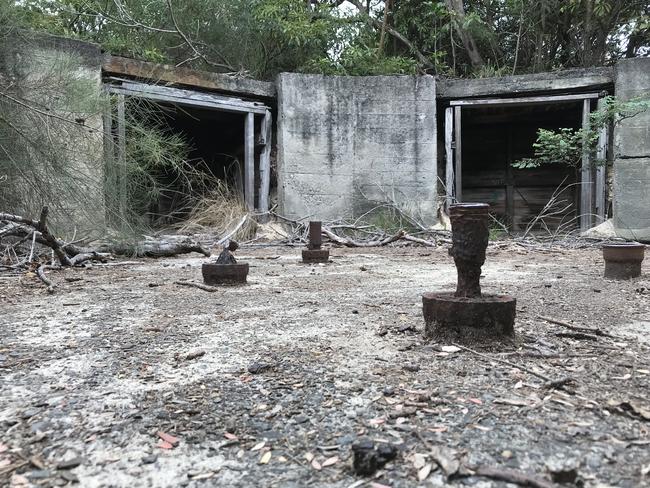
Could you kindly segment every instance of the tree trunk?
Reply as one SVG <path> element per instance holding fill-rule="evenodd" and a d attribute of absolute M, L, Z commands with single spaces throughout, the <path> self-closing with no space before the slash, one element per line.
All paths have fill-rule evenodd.
<path fill-rule="evenodd" d="M 459 35 L 473 67 L 478 68 L 482 67 L 485 63 L 471 34 L 464 29 L 463 25 L 465 17 L 465 13 L 462 0 L 446 0 L 447 7 L 451 12 L 454 26 Z"/>
<path fill-rule="evenodd" d="M 584 0 L 585 4 L 585 15 L 583 33 L 583 40 L 582 44 L 583 56 L 583 67 L 590 67 L 593 63 L 593 47 L 592 42 L 593 20 L 593 0 Z"/>

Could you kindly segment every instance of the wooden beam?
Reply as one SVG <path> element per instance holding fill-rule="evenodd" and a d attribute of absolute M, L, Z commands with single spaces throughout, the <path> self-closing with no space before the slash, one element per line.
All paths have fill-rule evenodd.
<path fill-rule="evenodd" d="M 124 220 L 127 216 L 127 179 L 126 156 L 126 134 L 125 111 L 125 100 L 124 95 L 118 95 L 117 100 L 117 179 L 118 207 L 119 219 Z"/>
<path fill-rule="evenodd" d="M 245 120 L 245 139 L 244 143 L 245 147 L 244 168 L 244 193 L 246 206 L 249 212 L 254 212 L 254 172 L 255 174 L 254 153 L 255 149 L 254 142 L 254 113 L 247 113 Z"/>
<path fill-rule="evenodd" d="M 446 191 L 446 209 L 448 210 L 449 206 L 454 202 L 454 157 L 452 144 L 453 140 L 453 124 L 454 110 L 451 106 L 445 109 L 445 123 L 444 127 L 445 133 L 445 147 L 446 169 L 445 179 Z"/>
<path fill-rule="evenodd" d="M 597 99 L 600 95 L 599 91 L 591 93 L 562 95 L 550 95 L 529 97 L 509 98 L 466 99 L 462 100 L 452 100 L 450 103 L 451 106 L 462 106 L 471 107 L 492 106 L 507 105 L 511 106 L 537 104 L 561 103 L 589 99 Z"/>
<path fill-rule="evenodd" d="M 274 83 L 255 80 L 223 74 L 202 71 L 179 67 L 136 60 L 117 56 L 105 55 L 102 65 L 103 74 L 122 76 L 150 80 L 156 83 L 170 83 L 192 87 L 213 90 L 243 96 L 252 97 L 275 98 L 276 92 Z"/>
<path fill-rule="evenodd" d="M 188 106 L 195 106 L 207 108 L 211 108 L 223 111 L 237 113 L 247 113 L 251 112 L 255 113 L 264 114 L 268 107 L 262 103 L 245 101 L 237 98 L 198 92 L 196 91 L 139 83 L 125 82 L 120 85 L 107 84 L 107 89 L 111 92 L 123 95 L 136 96 L 162 102 L 166 102 Z"/>
<path fill-rule="evenodd" d="M 599 135 L 596 157 L 597 161 L 596 171 L 595 194 L 595 203 L 596 223 L 599 224 L 605 221 L 606 217 L 606 196 L 607 182 L 606 178 L 609 131 L 609 125 L 604 125 L 601 129 Z M 598 109 L 600 110 L 604 105 L 603 99 L 598 99 Z"/>
<path fill-rule="evenodd" d="M 515 197 L 514 174 L 513 168 L 511 163 L 513 162 L 513 128 L 508 126 L 506 156 L 506 179 L 505 183 L 506 185 L 505 189 L 506 197 L 506 214 L 508 222 L 507 223 L 512 230 L 517 230 L 515 226 Z"/>
<path fill-rule="evenodd" d="M 109 211 L 106 216 L 107 220 L 112 222 L 113 216 L 108 213 L 115 209 L 114 192 L 116 186 L 115 149 L 115 142 L 112 129 L 113 124 L 112 105 L 108 97 L 108 102 L 103 112 L 103 144 L 104 166 L 104 190 L 105 208 Z"/>
<path fill-rule="evenodd" d="M 461 126 L 461 107 L 457 105 L 454 109 L 454 131 L 455 153 L 455 193 L 456 202 L 462 202 L 462 146 L 461 141 L 462 137 Z"/>
<path fill-rule="evenodd" d="M 507 96 L 531 94 L 549 93 L 561 91 L 565 92 L 578 90 L 589 91 L 595 91 L 605 88 L 613 88 L 615 77 L 615 68 L 608 67 L 606 68 L 597 68 L 562 70 L 557 72 L 474 79 L 441 79 L 436 84 L 437 97 L 441 99 L 451 99 L 475 97 L 489 97 L 501 95 Z"/>
<path fill-rule="evenodd" d="M 580 202 L 580 207 L 579 211 L 580 217 L 580 231 L 583 232 L 592 227 L 593 202 L 593 194 L 592 189 L 593 185 L 592 176 L 592 168 L 590 159 L 589 148 L 585 146 L 583 150 L 581 167 Z M 589 129 L 590 121 L 590 111 L 591 103 L 590 99 L 585 99 L 583 103 L 582 120 L 582 127 L 585 131 Z"/>
<path fill-rule="evenodd" d="M 263 214 L 267 213 L 269 209 L 270 174 L 270 160 L 272 145 L 272 114 L 268 109 L 263 119 L 261 132 L 264 145 L 260 158 L 260 182 L 258 211 Z M 261 221 L 268 221 L 268 215 L 261 215 Z"/>

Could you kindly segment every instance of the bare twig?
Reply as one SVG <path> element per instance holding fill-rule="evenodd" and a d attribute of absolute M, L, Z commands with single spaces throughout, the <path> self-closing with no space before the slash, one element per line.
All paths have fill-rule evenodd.
<path fill-rule="evenodd" d="M 483 466 L 479 466 L 474 468 L 468 468 L 471 473 L 467 473 L 471 476 L 480 476 L 528 487 L 539 488 L 558 488 L 557 484 L 535 475 L 530 475 L 521 471 L 505 468 Z"/>
<path fill-rule="evenodd" d="M 183 286 L 192 287 L 200 289 L 204 291 L 211 292 L 224 291 L 220 289 L 220 288 L 202 284 L 200 283 L 180 281 L 176 281 L 173 283 L 179 285 Z"/>
<path fill-rule="evenodd" d="M 597 336 L 602 336 L 606 337 L 615 338 L 615 337 L 599 329 L 595 329 L 586 327 L 582 327 L 573 325 L 567 322 L 549 317 L 539 315 L 538 318 L 557 325 L 579 332 L 590 334 Z"/>
<path fill-rule="evenodd" d="M 53 267 L 43 264 L 36 269 L 36 274 L 39 279 L 47 286 L 48 293 L 53 293 L 55 289 L 55 285 L 45 276 L 45 270 Z"/>
<path fill-rule="evenodd" d="M 539 378 L 546 382 L 545 387 L 550 388 L 557 386 L 562 386 L 570 382 L 575 381 L 571 378 L 553 379 L 545 375 L 525 367 L 512 362 L 485 354 L 479 352 L 462 345 L 454 343 L 455 346 L 467 351 L 479 357 L 504 364 L 521 370 Z"/>
<path fill-rule="evenodd" d="M 407 234 L 403 235 L 403 239 L 409 241 L 418 243 L 426 246 L 433 247 L 437 247 L 438 245 L 437 241 L 430 241 L 423 239 Z"/>
<path fill-rule="evenodd" d="M 217 240 L 216 245 L 220 245 L 229 240 L 232 236 L 236 234 L 238 230 L 242 227 L 248 218 L 248 215 L 244 215 L 240 221 L 234 228 L 234 229 L 218 241 Z"/>
<path fill-rule="evenodd" d="M 338 236 L 326 228 L 322 228 L 322 232 L 332 241 L 347 247 L 376 247 L 383 246 L 403 238 L 405 234 L 402 230 L 392 236 L 383 239 L 364 242 L 357 241 L 347 238 L 343 238 Z"/>

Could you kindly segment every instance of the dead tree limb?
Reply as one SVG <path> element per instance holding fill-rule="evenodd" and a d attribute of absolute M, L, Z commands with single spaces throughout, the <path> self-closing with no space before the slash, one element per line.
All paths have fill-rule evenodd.
<path fill-rule="evenodd" d="M 512 362 L 485 354 L 479 352 L 456 343 L 452 344 L 479 357 L 504 364 L 521 370 L 539 378 L 546 382 L 545 387 L 550 388 L 555 388 L 563 386 L 574 381 L 572 378 L 553 379 L 545 375 L 525 367 Z"/>
<path fill-rule="evenodd" d="M 221 290 L 217 287 L 206 285 L 200 283 L 180 281 L 176 281 L 173 283 L 182 286 L 192 287 L 200 289 L 204 291 L 211 292 L 216 292 Z"/>
<path fill-rule="evenodd" d="M 558 485 L 539 476 L 529 474 L 519 471 L 511 469 L 485 466 L 480 466 L 473 468 L 468 468 L 470 472 L 468 476 L 480 476 L 516 484 L 527 487 L 540 488 L 557 488 Z"/>
<path fill-rule="evenodd" d="M 218 246 L 222 244 L 231 238 L 244 224 L 248 218 L 248 214 L 246 214 L 234 228 L 234 229 L 216 242 L 217 247 Z"/>
<path fill-rule="evenodd" d="M 613 338 L 613 336 L 599 329 L 596 329 L 585 327 L 576 326 L 567 322 L 549 317 L 539 315 L 538 318 L 546 321 L 553 324 L 559 325 L 574 331 L 593 335 Z"/>
<path fill-rule="evenodd" d="M 322 232 L 332 241 L 347 247 L 375 247 L 384 246 L 392 242 L 394 242 L 404 237 L 404 231 L 401 230 L 396 234 L 383 239 L 374 240 L 366 242 L 355 241 L 349 238 L 343 238 L 338 236 L 326 228 L 322 228 Z"/>
<path fill-rule="evenodd" d="M 134 243 L 117 243 L 98 246 L 94 251 L 100 253 L 108 253 L 116 255 L 135 257 L 150 257 L 154 258 L 169 257 L 193 252 L 197 252 L 207 257 L 210 257 L 210 251 L 205 249 L 197 242 L 190 239 L 183 239 L 175 242 L 162 239 L 164 240 L 147 240 Z M 92 252 L 92 250 L 87 250 L 87 252 Z"/>
<path fill-rule="evenodd" d="M 405 36 L 387 24 L 384 26 L 382 22 L 369 15 L 365 8 L 359 0 L 349 0 L 357 9 L 360 15 L 364 17 L 365 20 L 376 28 L 380 29 L 385 28 L 385 31 L 389 33 L 393 37 L 398 40 L 408 48 L 425 68 L 430 69 L 434 68 L 433 64 L 422 52 L 417 49 L 413 43 L 408 40 Z"/>
<path fill-rule="evenodd" d="M 46 205 L 42 209 L 39 220 L 37 221 L 12 214 L 0 213 L 0 220 L 2 220 L 24 224 L 29 226 L 40 232 L 44 244 L 51 248 L 62 266 L 71 266 L 70 260 L 62 248 L 61 243 L 50 233 L 46 223 L 49 210 Z"/>
<path fill-rule="evenodd" d="M 45 272 L 46 269 L 51 269 L 49 265 L 42 264 L 35 271 L 38 278 L 46 285 L 48 293 L 53 293 L 55 289 L 55 285 L 46 277 Z"/>
<path fill-rule="evenodd" d="M 403 239 L 409 241 L 421 244 L 425 246 L 433 247 L 437 247 L 438 245 L 436 241 L 430 241 L 406 234 L 403 237 Z"/>

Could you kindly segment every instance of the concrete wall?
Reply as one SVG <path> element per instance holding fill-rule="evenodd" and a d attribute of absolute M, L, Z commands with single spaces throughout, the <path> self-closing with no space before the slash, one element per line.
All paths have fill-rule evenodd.
<path fill-rule="evenodd" d="M 614 136 L 613 219 L 617 234 L 624 238 L 646 241 L 650 241 L 650 109 L 634 117 L 624 120 L 615 127 Z M 616 97 L 622 100 L 628 100 L 638 97 L 650 99 L 650 58 L 635 58 L 620 61 L 617 66 L 615 90 Z"/>
<path fill-rule="evenodd" d="M 368 77 L 330 77 L 318 75 L 283 74 L 278 77 L 278 191 L 281 212 L 289 217 L 331 220 L 358 216 L 377 206 L 379 202 L 394 201 L 427 224 L 435 224 L 437 174 L 436 161 L 435 82 L 433 77 L 390 76 Z"/>
<path fill-rule="evenodd" d="M 103 138 L 101 76 L 101 51 L 99 46 L 74 40 L 20 31 L 14 42 L 0 47 L 0 78 L 8 83 L 16 97 L 25 100 L 42 112 L 51 113 L 53 118 L 18 105 L 6 105 L 15 124 L 38 144 L 23 144 L 27 149 L 20 157 L 25 161 L 24 170 L 8 176 L 15 194 L 10 211 L 37 218 L 42 204 L 50 207 L 50 226 L 62 237 L 104 233 Z"/>

